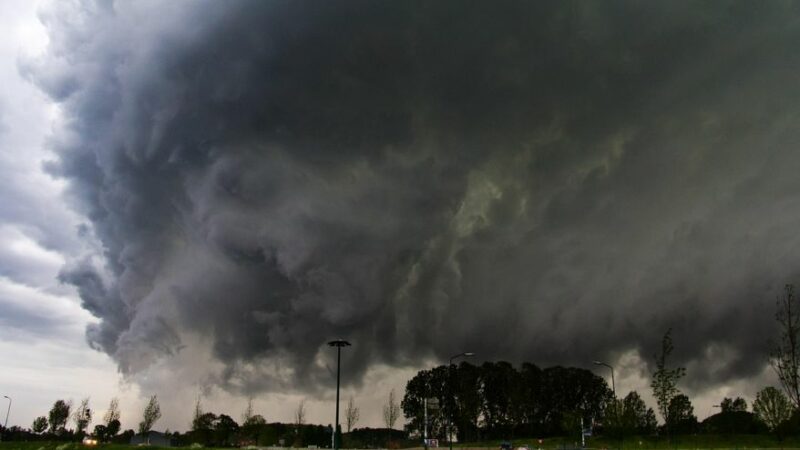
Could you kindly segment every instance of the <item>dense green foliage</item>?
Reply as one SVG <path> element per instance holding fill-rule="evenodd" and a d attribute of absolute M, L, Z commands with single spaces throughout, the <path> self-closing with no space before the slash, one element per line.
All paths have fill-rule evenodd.
<path fill-rule="evenodd" d="M 48 416 L 48 421 L 51 433 L 61 432 L 65 427 L 71 411 L 71 405 L 67 402 L 63 400 L 57 400 L 51 409 Z"/>
<path fill-rule="evenodd" d="M 401 405 L 407 421 L 406 430 L 422 434 L 424 415 L 423 399 L 427 398 L 437 399 L 440 409 L 429 411 L 429 436 L 445 439 L 447 418 L 453 417 L 454 432 L 459 441 L 474 441 L 482 439 L 503 438 L 524 435 L 551 435 L 579 431 L 581 418 L 587 425 L 602 417 L 613 396 L 606 382 L 600 377 L 585 369 L 558 366 L 544 369 L 527 362 L 518 369 L 506 362 L 488 362 L 478 366 L 463 362 L 458 366 L 443 366 L 421 371 L 407 383 L 406 392 Z"/>

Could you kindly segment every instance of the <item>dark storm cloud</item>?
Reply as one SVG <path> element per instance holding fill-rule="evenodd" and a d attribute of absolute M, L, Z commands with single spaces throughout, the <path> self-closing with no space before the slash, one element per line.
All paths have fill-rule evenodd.
<path fill-rule="evenodd" d="M 800 267 L 800 165 L 798 11 L 792 2 L 480 2 L 296 2 L 92 3 L 43 15 L 53 46 L 48 56 L 27 68 L 30 77 L 62 104 L 70 126 L 53 142 L 61 156 L 56 170 L 71 181 L 73 199 L 105 246 L 108 275 L 82 263 L 65 268 L 62 279 L 79 287 L 85 307 L 103 321 L 88 332 L 91 344 L 113 355 L 128 374 L 181 350 L 185 336 L 200 335 L 227 369 L 216 382 L 249 390 L 297 386 L 308 388 L 329 377 L 327 340 L 341 336 L 357 344 L 346 352 L 348 367 L 360 374 L 373 363 L 411 364 L 469 349 L 486 358 L 577 364 L 635 349 L 649 358 L 666 328 L 675 328 L 676 353 L 683 362 L 699 362 L 690 377 L 699 388 L 760 372 L 775 293 L 785 281 L 795 281 Z M 726 354 L 710 368 L 709 355 Z"/>

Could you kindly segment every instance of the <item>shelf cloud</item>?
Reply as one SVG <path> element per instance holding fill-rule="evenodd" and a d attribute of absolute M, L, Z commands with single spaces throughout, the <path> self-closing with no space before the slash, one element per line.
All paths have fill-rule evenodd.
<path fill-rule="evenodd" d="M 19 62 L 21 71 L 61 106 L 64 124 L 50 139 L 58 158 L 47 169 L 69 182 L 69 202 L 90 224 L 82 233 L 101 244 L 98 255 L 68 261 L 59 278 L 77 288 L 85 308 L 100 320 L 87 328 L 88 343 L 113 357 L 127 376 L 205 344 L 222 367 L 209 382 L 233 391 L 313 390 L 329 377 L 333 354 L 325 342 L 341 337 L 355 344 L 342 355 L 354 380 L 375 364 L 408 367 L 470 349 L 482 359 L 582 365 L 636 351 L 649 358 L 666 329 L 674 328 L 675 362 L 692 366 L 688 379 L 701 389 L 760 374 L 766 363 L 766 341 L 773 334 L 773 299 L 800 270 L 800 86 L 796 83 L 800 63 L 798 9 L 792 2 L 393 2 L 371 1 L 92 2 L 54 3 L 40 13 L 51 40 L 44 56 Z"/>

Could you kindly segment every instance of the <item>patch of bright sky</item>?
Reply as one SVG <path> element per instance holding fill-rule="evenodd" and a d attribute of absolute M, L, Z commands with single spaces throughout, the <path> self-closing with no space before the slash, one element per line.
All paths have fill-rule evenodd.
<path fill-rule="evenodd" d="M 65 206 L 61 196 L 65 183 L 43 172 L 43 163 L 54 158 L 45 143 L 58 116 L 58 107 L 50 102 L 45 95 L 21 76 L 18 69 L 19 61 L 36 56 L 45 50 L 48 40 L 45 28 L 38 20 L 37 13 L 40 3 L 28 0 L 7 0 L 0 3 L 0 29 L 4 29 L 4 39 L 0 40 L 0 174 L 0 194 L 4 203 L 0 216 L 0 351 L 3 359 L 0 374 L 0 395 L 9 395 L 13 400 L 8 424 L 29 427 L 36 416 L 45 415 L 54 401 L 60 398 L 78 401 L 85 396 L 92 396 L 92 407 L 102 412 L 112 396 L 120 396 L 123 404 L 138 407 L 139 396 L 134 387 L 122 384 L 115 365 L 108 356 L 88 347 L 84 335 L 86 325 L 96 319 L 79 306 L 79 299 L 72 289 L 59 285 L 56 278 L 61 266 L 72 255 L 60 253 L 68 249 L 78 249 L 75 228 L 80 220 Z M 128 417 L 125 426 L 133 426 L 136 417 Z"/>

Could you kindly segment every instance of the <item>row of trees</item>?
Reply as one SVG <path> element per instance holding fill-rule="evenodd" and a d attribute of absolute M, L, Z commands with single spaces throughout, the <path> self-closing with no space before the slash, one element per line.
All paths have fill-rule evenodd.
<path fill-rule="evenodd" d="M 773 387 L 764 388 L 757 395 L 750 413 L 743 398 L 725 398 L 720 403 L 720 412 L 711 416 L 701 423 L 696 417 L 691 400 L 676 387 L 676 383 L 685 372 L 683 368 L 668 368 L 666 363 L 673 346 L 668 332 L 662 343 L 662 353 L 658 359 L 652 385 L 664 425 L 659 426 L 655 411 L 648 407 L 636 391 L 629 392 L 624 398 L 616 399 L 604 380 L 588 370 L 570 367 L 553 367 L 544 369 L 527 362 L 518 369 L 506 362 L 488 363 L 477 366 L 464 362 L 457 366 L 443 366 L 421 371 L 408 382 L 402 408 L 407 420 L 406 430 L 422 436 L 425 416 L 424 400 L 429 399 L 428 422 L 429 436 L 447 440 L 448 419 L 453 418 L 452 430 L 458 440 L 505 439 L 523 436 L 567 435 L 579 432 L 581 424 L 595 426 L 595 431 L 611 436 L 663 434 L 712 433 L 765 433 L 771 431 L 783 435 L 800 431 L 800 415 L 794 415 L 791 403 L 781 391 Z"/>
<path fill-rule="evenodd" d="M 38 435 L 46 435 L 50 438 L 63 439 L 81 439 L 86 435 L 93 418 L 93 412 L 89 406 L 90 399 L 87 397 L 82 400 L 77 407 L 73 406 L 72 401 L 58 400 L 54 403 L 47 416 L 40 416 L 34 419 L 30 432 Z M 104 442 L 109 442 L 119 434 L 121 426 L 119 402 L 118 398 L 112 398 L 100 424 L 95 425 L 92 435 Z M 144 434 L 151 430 L 161 416 L 160 406 L 156 396 L 151 396 L 142 413 L 142 420 L 139 425 L 139 433 Z M 73 430 L 68 430 L 67 425 L 71 418 L 74 426 Z"/>
<path fill-rule="evenodd" d="M 298 446 L 315 445 L 321 447 L 331 446 L 332 426 L 306 424 L 306 414 L 305 401 L 301 401 L 295 410 L 293 423 L 267 423 L 263 416 L 254 412 L 251 399 L 242 415 L 241 425 L 228 415 L 204 411 L 198 397 L 189 431 L 185 433 L 166 431 L 169 438 L 177 445 L 199 444 L 224 447 L 256 444 L 263 445 L 283 445 Z M 92 421 L 93 413 L 89 406 L 89 398 L 85 398 L 76 408 L 71 401 L 58 400 L 54 403 L 47 416 L 36 417 L 30 430 L 15 427 L 4 432 L 4 439 L 35 440 L 40 439 L 69 441 L 79 440 L 90 434 L 102 442 L 128 443 L 136 433 L 132 429 L 121 433 L 119 399 L 113 398 L 100 424 L 95 425 L 93 433 L 89 433 L 88 428 Z M 391 440 L 402 439 L 402 432 L 392 430 L 364 428 L 356 430 L 355 426 L 360 418 L 360 410 L 351 397 L 345 411 L 345 420 L 348 432 L 345 436 L 345 444 L 383 446 Z M 160 407 L 156 396 L 152 396 L 144 409 L 138 430 L 139 434 L 147 434 L 161 416 Z M 386 419 L 393 423 L 397 418 L 399 409 L 392 390 L 385 410 Z M 74 428 L 68 429 L 70 422 Z"/>
<path fill-rule="evenodd" d="M 238 423 L 228 415 L 204 411 L 199 397 L 196 402 L 190 431 L 184 434 L 174 433 L 173 437 L 178 445 L 196 443 L 206 446 L 220 447 L 253 445 L 266 446 L 286 446 L 303 447 L 311 445 L 328 448 L 332 442 L 333 429 L 331 425 L 326 426 L 307 424 L 305 401 L 300 401 L 293 414 L 293 423 L 268 423 L 263 416 L 254 412 L 252 400 L 249 401 L 242 415 L 242 424 Z M 405 433 L 390 429 L 354 428 L 360 417 L 360 410 L 351 397 L 343 414 L 347 431 L 343 436 L 343 444 L 350 447 L 385 447 L 387 443 L 403 439 Z M 389 399 L 384 409 L 384 420 L 393 424 L 399 414 L 399 407 L 394 399 L 394 391 L 389 393 Z"/>
<path fill-rule="evenodd" d="M 529 436 L 555 434 L 578 429 L 581 419 L 588 420 L 602 416 L 607 406 L 613 399 L 613 394 L 604 380 L 586 369 L 560 366 L 542 369 L 531 363 L 525 363 L 518 369 L 506 362 L 487 362 L 479 366 L 463 362 L 457 366 L 442 366 L 418 372 L 407 384 L 401 406 L 407 421 L 406 430 L 422 434 L 425 414 L 424 408 L 425 398 L 429 399 L 429 404 L 438 405 L 437 409 L 428 408 L 428 428 L 430 436 L 445 439 L 447 434 L 447 419 L 453 417 L 453 430 L 460 441 L 486 438 L 508 438 L 517 435 Z M 628 404 L 636 403 L 632 396 Z"/>
<path fill-rule="evenodd" d="M 613 435 L 662 433 L 668 435 L 702 431 L 759 433 L 769 431 L 784 434 L 800 431 L 800 414 L 797 407 L 800 399 L 800 309 L 796 304 L 791 286 L 787 286 L 784 297 L 780 298 L 777 318 L 782 330 L 781 340 L 776 345 L 771 359 L 789 397 L 774 387 L 767 387 L 758 393 L 751 414 L 744 399 L 722 399 L 720 412 L 699 424 L 689 397 L 679 390 L 678 383 L 686 374 L 685 367 L 671 367 L 668 360 L 673 350 L 672 333 L 669 329 L 662 338 L 660 351 L 655 358 L 655 369 L 651 376 L 651 389 L 664 425 L 659 427 L 655 412 L 645 404 L 640 395 L 634 391 L 621 399 L 616 399 L 604 379 L 585 369 L 560 366 L 542 369 L 531 363 L 525 363 L 518 369 L 506 362 L 487 362 L 478 367 L 463 361 L 459 366 L 443 366 L 421 371 L 408 382 L 402 408 L 407 420 L 407 430 L 421 435 L 426 424 L 430 436 L 448 439 L 448 429 L 454 430 L 458 440 L 505 439 L 518 435 L 535 436 L 572 434 L 585 425 L 597 426 L 601 432 Z M 426 398 L 433 407 L 428 410 L 428 424 L 424 423 Z"/>

